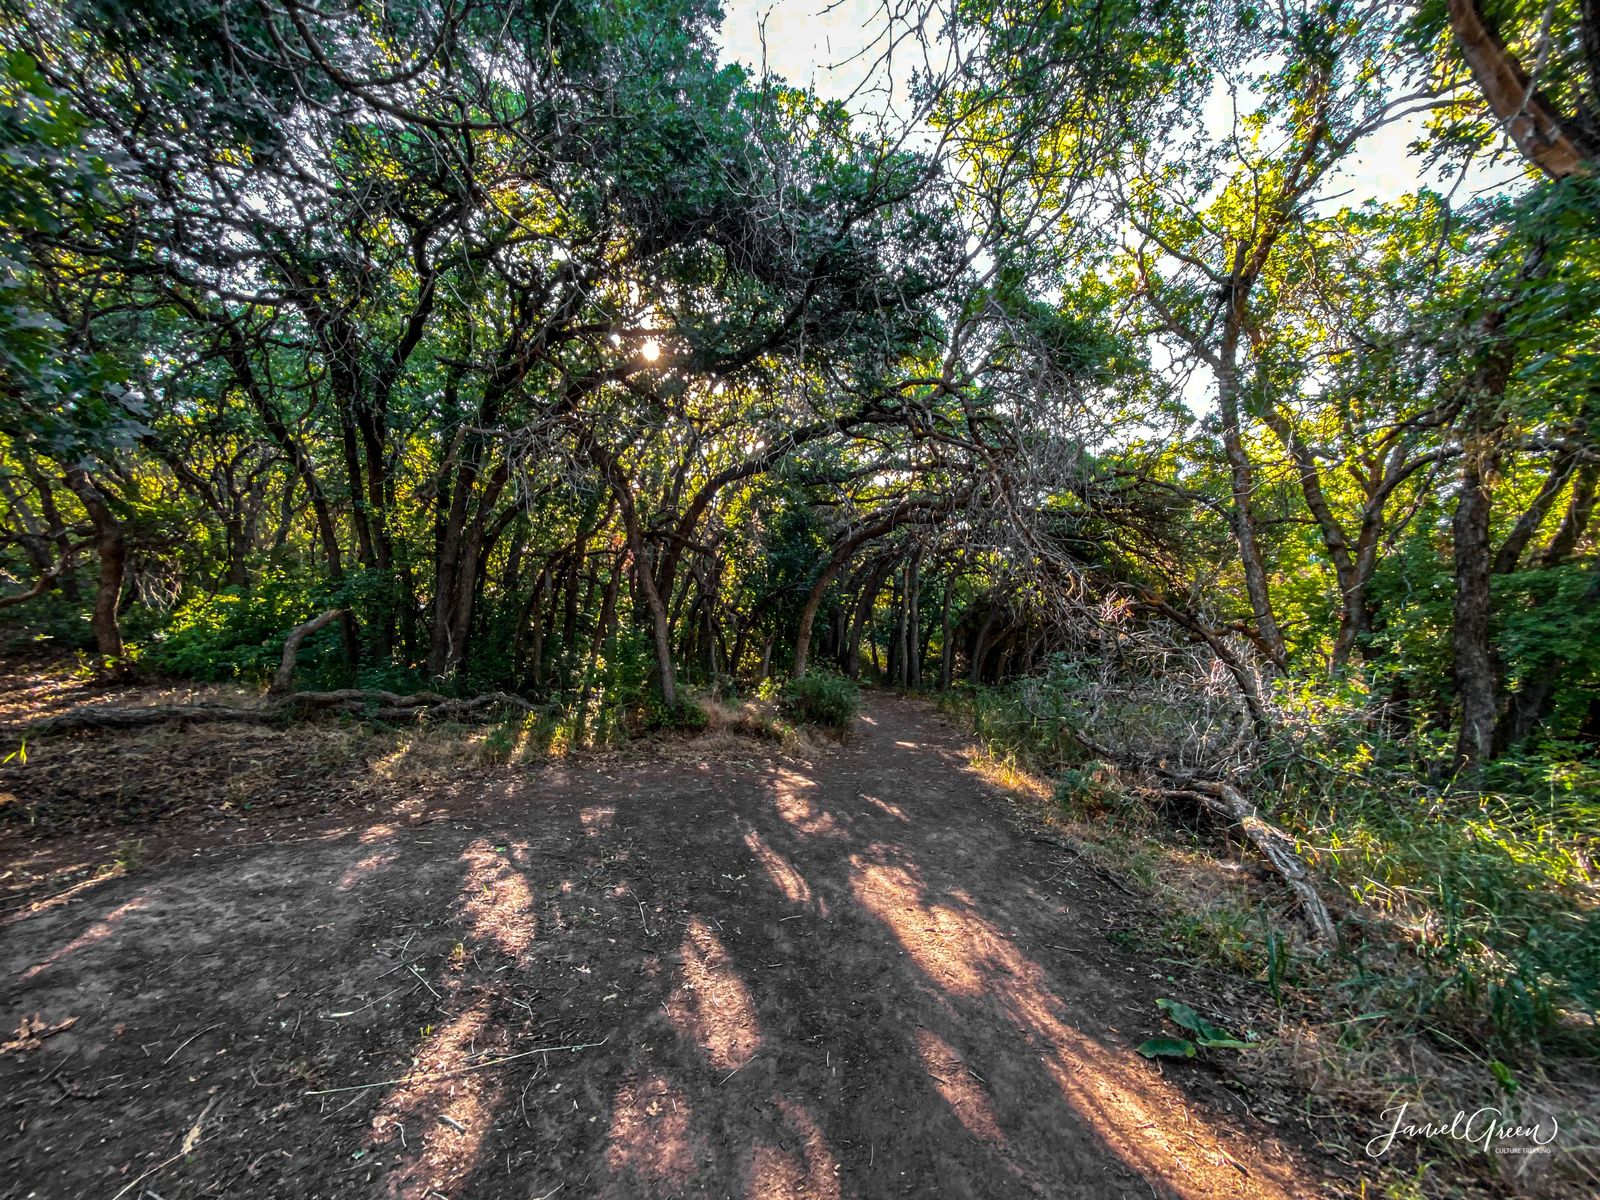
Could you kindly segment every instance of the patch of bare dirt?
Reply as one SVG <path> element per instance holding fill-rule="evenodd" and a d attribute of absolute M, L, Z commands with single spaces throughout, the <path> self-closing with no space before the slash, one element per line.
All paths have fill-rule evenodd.
<path fill-rule="evenodd" d="M 750 742 L 747 753 L 600 759 L 481 773 L 422 797 L 384 791 L 328 815 L 280 814 L 268 840 L 206 839 L 3 915 L 4 1019 L 23 1043 L 0 1056 L 0 1196 L 658 1197 L 1314 1197 L 1356 1193 L 1356 1172 L 1315 1149 L 1314 1130 L 1251 1094 L 1248 1076 L 1193 1062 L 1171 1070 L 1138 1057 L 1131 1047 L 1159 1030 L 1158 995 L 1208 996 L 1203 980 L 1124 952 L 1107 939 L 1132 901 L 1085 864 L 1019 829 L 968 765 L 963 739 L 919 704 L 878 697 L 851 742 L 788 758 Z M 1243 1029 L 1257 1010 L 1211 1003 L 1207 1011 Z M 55 838 L 58 858 L 91 834 Z"/>

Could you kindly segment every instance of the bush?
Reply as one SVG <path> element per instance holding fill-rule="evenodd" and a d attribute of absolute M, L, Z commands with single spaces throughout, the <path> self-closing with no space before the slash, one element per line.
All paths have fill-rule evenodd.
<path fill-rule="evenodd" d="M 704 732 L 709 723 L 709 717 L 705 709 L 699 704 L 691 700 L 682 700 L 668 712 L 668 721 L 669 727 L 692 733 Z"/>
<path fill-rule="evenodd" d="M 1281 681 L 1269 698 L 1270 732 L 1241 780 L 1274 821 L 1299 840 L 1316 866 L 1361 918 L 1344 957 L 1321 967 L 1353 1012 L 1384 1012 L 1412 1029 L 1435 1028 L 1458 1040 L 1503 1046 L 1544 1042 L 1583 1042 L 1595 1053 L 1594 1022 L 1600 1011 L 1600 916 L 1592 831 L 1600 825 L 1600 773 L 1581 747 L 1555 741 L 1496 761 L 1473 778 L 1452 774 L 1453 739 L 1428 728 L 1396 731 L 1385 724 L 1368 682 L 1355 673 L 1340 681 Z M 1183 729 L 1209 698 L 1181 704 L 1158 692 L 1097 684 L 1093 666 L 1060 660 L 1041 675 L 996 688 L 953 688 L 942 704 L 967 722 L 989 750 L 1053 772 L 1063 814 L 1133 836 L 1141 834 L 1150 808 L 1119 799 L 1115 772 L 1094 760 L 1072 734 L 1080 729 L 1096 744 L 1141 747 L 1144 757 L 1185 765 L 1181 755 L 1192 754 L 1201 774 L 1234 739 L 1223 722 L 1195 719 L 1206 741 Z M 1282 971 L 1275 942 L 1210 936 L 1210 916 L 1196 942 L 1211 941 L 1218 961 L 1236 963 L 1253 954 L 1271 973 Z M 1174 886 L 1173 904 L 1189 903 L 1190 894 Z"/>
<path fill-rule="evenodd" d="M 164 628 L 152 632 L 147 649 L 147 662 L 157 669 L 196 679 L 213 681 L 234 680 L 258 682 L 269 677 L 280 661 L 287 632 L 331 605 L 327 596 L 310 590 L 302 581 L 284 578 L 267 578 L 251 589 L 229 587 L 216 593 L 193 595 L 172 612 Z M 337 627 L 323 631 L 303 645 L 299 662 L 303 673 L 314 676 L 326 660 L 339 658 Z"/>
<path fill-rule="evenodd" d="M 852 724 L 860 708 L 859 688 L 854 682 L 841 676 L 822 672 L 810 671 L 799 679 L 790 681 L 783 689 L 784 706 L 797 721 L 846 732 Z"/>

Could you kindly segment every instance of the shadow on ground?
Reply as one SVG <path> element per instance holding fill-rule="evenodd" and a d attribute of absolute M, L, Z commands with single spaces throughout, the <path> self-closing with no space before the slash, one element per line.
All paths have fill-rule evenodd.
<path fill-rule="evenodd" d="M 966 766 L 963 741 L 919 705 L 880 697 L 852 743 L 806 763 L 761 757 L 547 767 L 426 824 L 382 823 L 289 844 L 201 851 L 5 919 L 5 1019 L 75 1024 L 0 1055 L 0 1087 L 9 1099 L 0 1195 L 525 1197 L 1324 1196 L 1338 1189 L 1328 1164 L 1278 1142 L 1239 1105 L 1192 1099 L 1129 1048 L 1152 1030 L 1153 999 L 1171 988 L 1147 965 L 1110 947 L 1101 930 L 1115 906 L 1094 875 L 1014 829 Z"/>

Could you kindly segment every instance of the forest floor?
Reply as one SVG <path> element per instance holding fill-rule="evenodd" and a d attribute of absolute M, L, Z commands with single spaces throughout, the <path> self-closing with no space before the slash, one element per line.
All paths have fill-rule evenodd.
<path fill-rule="evenodd" d="M 1112 934 L 1139 917 L 1139 899 L 1006 803 L 984 779 L 969 741 L 920 701 L 873 695 L 850 738 L 789 753 L 746 739 L 719 737 L 491 770 L 388 771 L 380 790 L 355 786 L 309 731 L 240 727 L 145 735 L 120 765 L 85 734 L 6 768 L 0 784 L 37 822 L 0 826 L 0 967 L 9 1040 L 0 1054 L 0 1197 L 379 1196 L 424 1197 L 1311 1197 L 1360 1194 L 1375 1165 L 1321 1143 L 1351 1144 L 1335 1107 L 1301 1095 L 1269 1059 L 1230 1051 L 1170 1066 L 1142 1059 L 1132 1047 L 1164 1030 L 1155 999 L 1174 996 L 1236 1030 L 1270 1030 L 1271 1005 L 1248 984 L 1121 949 Z M 129 811 L 165 814 L 142 839 L 77 810 L 115 795 Z M 48 711 L 13 678 L 0 699 Z"/>

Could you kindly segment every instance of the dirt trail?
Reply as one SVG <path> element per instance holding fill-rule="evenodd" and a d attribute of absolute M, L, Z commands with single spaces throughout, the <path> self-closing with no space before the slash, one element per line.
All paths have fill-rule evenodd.
<path fill-rule="evenodd" d="M 77 1023 L 37 1046 L 0 1055 L 0 1196 L 378 1196 L 513 1197 L 1328 1196 L 1336 1184 L 1314 1157 L 1282 1145 L 1218 1087 L 1188 1096 L 1130 1048 L 1156 1028 L 1154 999 L 1174 989 L 1159 969 L 1108 944 L 1103 926 L 1123 898 L 1072 858 L 1017 829 L 967 765 L 964 740 L 920 704 L 874 698 L 852 743 L 803 762 L 763 757 L 551 765 L 420 825 L 375 824 L 289 844 L 211 849 L 149 866 L 45 911 L 7 918 L 0 955 L 9 1029 L 26 1013 Z"/>

